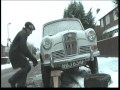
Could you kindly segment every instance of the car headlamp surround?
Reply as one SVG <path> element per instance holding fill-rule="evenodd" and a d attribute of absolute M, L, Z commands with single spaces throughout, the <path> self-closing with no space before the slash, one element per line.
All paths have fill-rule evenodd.
<path fill-rule="evenodd" d="M 86 29 L 87 33 L 86 31 L 87 36 L 86 34 L 88 40 L 91 42 L 95 41 L 96 38 L 96 34 L 94 30 L 93 29 L 89 29 L 88 32 Z"/>
<path fill-rule="evenodd" d="M 48 50 L 52 47 L 52 43 L 50 39 L 46 38 L 43 42 L 42 44 L 44 49 Z"/>

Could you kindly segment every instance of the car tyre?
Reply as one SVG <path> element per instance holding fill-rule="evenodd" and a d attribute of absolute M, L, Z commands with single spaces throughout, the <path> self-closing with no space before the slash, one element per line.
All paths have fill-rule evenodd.
<path fill-rule="evenodd" d="M 89 61 L 89 63 L 88 64 L 92 74 L 94 74 L 98 73 L 98 64 L 97 57 L 94 57 L 94 61 Z"/>
<path fill-rule="evenodd" d="M 51 79 L 50 75 L 50 71 L 51 73 L 50 67 L 41 65 L 41 69 L 42 77 L 43 86 L 46 87 L 50 87 L 50 77 Z"/>
<path fill-rule="evenodd" d="M 87 77 L 84 78 L 84 84 L 85 88 L 99 88 L 100 87 L 101 88 L 106 87 L 106 89 L 111 82 L 111 76 L 108 74 L 102 73 L 100 74 L 92 74 Z"/>

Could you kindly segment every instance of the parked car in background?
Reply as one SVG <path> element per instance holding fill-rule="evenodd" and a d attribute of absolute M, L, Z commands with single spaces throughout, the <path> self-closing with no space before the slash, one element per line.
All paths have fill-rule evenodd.
<path fill-rule="evenodd" d="M 97 38 L 94 29 L 90 28 L 89 28 L 85 30 L 80 20 L 76 18 L 65 18 L 63 19 L 55 20 L 47 23 L 43 25 L 43 29 L 42 40 L 40 48 L 41 67 L 42 77 L 44 86 L 49 86 L 50 84 L 50 76 L 51 70 L 55 69 L 66 70 L 80 68 L 80 66 L 89 66 L 90 70 L 91 68 L 91 73 L 96 74 L 94 73 L 98 73 L 98 64 L 97 59 L 96 57 L 101 54 L 100 53 L 97 47 Z"/>

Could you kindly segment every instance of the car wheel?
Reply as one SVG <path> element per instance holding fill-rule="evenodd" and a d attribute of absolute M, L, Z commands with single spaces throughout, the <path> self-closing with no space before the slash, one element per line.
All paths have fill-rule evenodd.
<path fill-rule="evenodd" d="M 92 74 L 94 74 L 98 73 L 98 64 L 97 57 L 94 57 L 94 61 L 89 61 L 89 63 L 88 64 Z"/>
<path fill-rule="evenodd" d="M 43 86 L 46 87 L 50 87 L 50 71 L 51 73 L 50 67 L 41 65 L 41 70 L 42 76 Z"/>

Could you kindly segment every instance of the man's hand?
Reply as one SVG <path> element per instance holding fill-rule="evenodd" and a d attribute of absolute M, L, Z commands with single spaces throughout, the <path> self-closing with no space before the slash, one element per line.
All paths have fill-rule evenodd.
<path fill-rule="evenodd" d="M 38 65 L 38 61 L 34 61 L 33 64 L 34 67 Z"/>
<path fill-rule="evenodd" d="M 31 61 L 33 61 L 33 65 L 34 67 L 37 66 L 38 62 L 36 58 L 35 58 Z"/>

